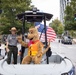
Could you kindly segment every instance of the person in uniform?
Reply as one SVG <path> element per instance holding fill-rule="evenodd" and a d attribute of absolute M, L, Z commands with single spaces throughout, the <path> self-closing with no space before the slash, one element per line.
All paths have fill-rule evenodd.
<path fill-rule="evenodd" d="M 17 39 L 17 33 L 16 35 L 17 29 L 14 27 L 12 27 L 10 31 L 12 32 L 10 33 L 12 34 L 8 35 L 7 40 L 7 44 L 6 42 L 7 48 L 6 47 L 7 53 L 7 57 L 8 55 L 7 59 L 7 63 L 10 64 L 11 62 L 11 57 L 13 53 L 13 58 L 14 64 L 17 64 L 17 56 L 18 52 L 17 43 L 18 42 Z"/>

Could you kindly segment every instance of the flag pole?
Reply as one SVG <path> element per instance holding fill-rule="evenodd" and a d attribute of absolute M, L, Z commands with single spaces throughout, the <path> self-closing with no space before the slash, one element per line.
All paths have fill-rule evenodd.
<path fill-rule="evenodd" d="M 48 44 L 47 46 L 47 39 L 46 28 L 46 17 L 44 13 L 44 23 L 45 35 L 45 46 L 47 49 Z M 47 60 L 47 64 L 49 64 L 49 57 L 47 56 L 48 52 L 47 50 L 46 54 Z"/>

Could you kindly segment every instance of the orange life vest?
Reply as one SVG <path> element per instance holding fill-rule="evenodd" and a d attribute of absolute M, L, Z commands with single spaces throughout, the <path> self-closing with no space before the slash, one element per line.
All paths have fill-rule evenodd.
<path fill-rule="evenodd" d="M 43 46 L 41 42 L 39 41 L 35 42 L 35 43 L 30 45 L 28 49 L 28 55 L 33 56 L 34 56 L 38 53 L 39 47 L 38 49 L 38 44 L 41 44 Z"/>

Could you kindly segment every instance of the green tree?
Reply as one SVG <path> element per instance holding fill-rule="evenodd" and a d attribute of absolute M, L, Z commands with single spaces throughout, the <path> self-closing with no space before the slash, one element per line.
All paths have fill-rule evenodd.
<path fill-rule="evenodd" d="M 56 19 L 52 21 L 53 22 L 49 24 L 51 25 L 48 26 L 50 26 L 55 30 L 56 34 L 61 34 L 63 32 L 64 28 L 60 21 L 57 19 Z"/>
<path fill-rule="evenodd" d="M 16 20 L 16 16 L 18 13 L 25 12 L 25 11 L 30 9 L 31 7 L 30 2 L 31 4 L 31 0 L 1 0 L 0 5 L 0 9 L 2 10 L 2 14 L 0 14 L 0 32 L 2 32 L 2 34 L 8 34 L 11 27 L 15 26 L 17 28 L 19 32 L 21 32 L 22 26 L 22 22 L 18 20 Z M 26 25 L 26 28 L 25 26 L 26 30 L 30 27 L 30 25 L 31 24 Z M 27 23 L 26 22 L 26 24 L 27 24 Z"/>
<path fill-rule="evenodd" d="M 71 0 L 71 3 L 68 5 L 66 7 L 64 20 L 65 28 L 65 30 L 76 30 L 76 21 L 74 19 L 74 15 L 76 12 L 76 0 Z"/>
<path fill-rule="evenodd" d="M 60 36 L 64 31 L 64 28 L 62 24 L 60 24 L 57 29 L 59 31 L 57 32 Z"/>

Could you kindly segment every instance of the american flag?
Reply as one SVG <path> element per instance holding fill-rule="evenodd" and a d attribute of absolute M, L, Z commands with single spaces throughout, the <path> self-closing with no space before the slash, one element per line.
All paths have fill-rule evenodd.
<path fill-rule="evenodd" d="M 35 26 L 38 30 L 39 34 L 39 37 L 41 35 L 40 41 L 41 40 L 43 42 L 45 42 L 45 32 L 44 25 L 38 22 L 37 23 L 36 21 Z M 47 39 L 48 42 L 50 40 L 52 43 L 55 39 L 56 37 L 56 34 L 54 30 L 52 30 L 54 29 L 48 26 L 46 26 Z M 42 32 L 42 36 L 41 34 Z"/>

